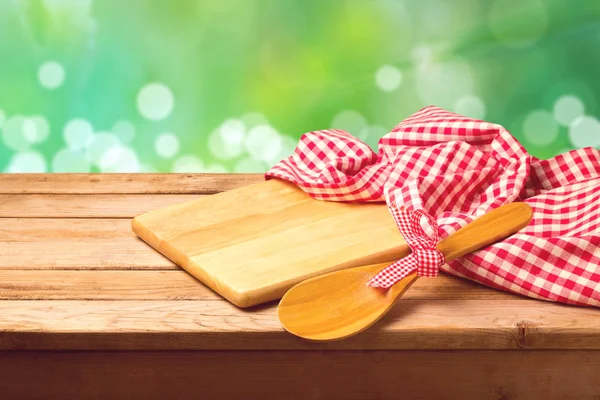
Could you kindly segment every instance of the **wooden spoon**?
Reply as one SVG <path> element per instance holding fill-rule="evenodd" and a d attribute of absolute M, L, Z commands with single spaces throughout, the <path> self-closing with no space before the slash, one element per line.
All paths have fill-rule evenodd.
<path fill-rule="evenodd" d="M 292 287 L 283 297 L 278 307 L 278 317 L 285 330 L 297 336 L 314 341 L 328 341 L 342 339 L 356 334 L 370 327 L 387 313 L 395 303 L 418 278 L 416 272 L 408 276 L 388 289 L 368 287 L 367 282 L 390 263 L 384 263 L 358 267 L 337 271 L 311 278 Z M 439 242 L 437 247 L 444 255 L 447 261 L 450 261 L 512 235 L 527 225 L 532 218 L 532 208 L 524 203 L 510 203 L 490 211 Z"/>

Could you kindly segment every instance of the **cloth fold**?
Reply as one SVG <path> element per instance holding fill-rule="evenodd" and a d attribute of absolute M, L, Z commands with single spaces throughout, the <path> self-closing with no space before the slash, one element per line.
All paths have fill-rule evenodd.
<path fill-rule="evenodd" d="M 292 182 L 314 198 L 327 201 L 386 202 L 392 213 L 401 207 L 426 213 L 435 216 L 439 237 L 446 237 L 479 216 L 501 205 L 515 201 L 523 201 L 532 206 L 534 214 L 531 224 L 507 239 L 442 265 L 441 269 L 450 274 L 476 281 L 488 286 L 535 298 L 571 304 L 600 306 L 600 151 L 590 148 L 574 150 L 547 160 L 540 160 L 528 154 L 522 145 L 500 125 L 468 118 L 433 106 L 422 109 L 400 123 L 389 133 L 380 139 L 376 153 L 366 144 L 345 131 L 332 129 L 303 134 L 293 154 L 275 165 L 265 175 L 265 179 L 279 178 Z"/>

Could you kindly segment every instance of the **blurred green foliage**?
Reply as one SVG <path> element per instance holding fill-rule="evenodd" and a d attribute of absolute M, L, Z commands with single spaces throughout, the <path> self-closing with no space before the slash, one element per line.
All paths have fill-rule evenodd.
<path fill-rule="evenodd" d="M 534 155 L 543 159 L 573 148 L 600 145 L 599 99 L 600 39 L 600 2 L 545 0 L 330 0 L 4 0 L 0 4 L 0 169 L 7 172 L 62 171 L 122 172 L 127 171 L 204 171 L 263 172 L 292 151 L 298 138 L 308 130 L 343 128 L 376 148 L 378 139 L 403 119 L 430 104 L 505 126 Z"/>

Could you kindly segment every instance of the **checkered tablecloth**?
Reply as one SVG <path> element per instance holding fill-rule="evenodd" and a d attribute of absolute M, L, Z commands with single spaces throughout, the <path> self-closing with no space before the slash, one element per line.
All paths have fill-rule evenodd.
<path fill-rule="evenodd" d="M 380 139 L 377 152 L 348 132 L 332 129 L 306 133 L 302 136 L 294 153 L 271 168 L 265 175 L 266 179 L 279 178 L 292 182 L 316 199 L 330 201 L 386 202 L 392 211 L 403 207 L 424 212 L 435 217 L 439 236 L 446 237 L 477 217 L 505 203 L 523 201 L 532 206 L 534 214 L 531 223 L 524 229 L 504 240 L 443 265 L 441 269 L 447 273 L 476 281 L 489 286 L 535 298 L 571 304 L 600 306 L 600 151 L 590 148 L 574 150 L 547 160 L 541 160 L 529 155 L 522 145 L 500 125 L 469 118 L 432 106 L 424 108 L 398 124 L 392 131 Z"/>

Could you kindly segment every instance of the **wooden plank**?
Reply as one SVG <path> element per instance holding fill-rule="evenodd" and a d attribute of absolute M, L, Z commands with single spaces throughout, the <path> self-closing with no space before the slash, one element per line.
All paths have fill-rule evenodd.
<path fill-rule="evenodd" d="M 174 193 L 209 194 L 221 192 L 265 180 L 263 174 L 109 174 L 67 174 L 55 173 L 53 174 L 0 174 L 0 194 L 143 194 L 147 193 L 162 194 Z"/>
<path fill-rule="evenodd" d="M 78 241 L 62 241 L 58 239 L 54 241 L 26 242 L 0 242 L 0 269 L 73 269 L 77 270 L 86 269 L 149 269 L 153 270 L 180 269 L 175 264 L 140 240 L 134 237 L 126 238 Z"/>
<path fill-rule="evenodd" d="M 61 218 L 63 219 L 45 218 L 0 218 L 0 241 L 7 242 L 39 242 L 94 241 L 119 238 L 138 239 L 131 227 L 131 219 L 87 219 L 83 218 L 77 219 Z"/>
<path fill-rule="evenodd" d="M 284 351 L 252 352 L 22 352 L 0 353 L 0 391 L 5 399 L 132 399 L 255 399 L 357 399 L 492 399 L 496 400 L 525 399 L 565 400 L 574 399 L 597 399 L 600 388 L 597 372 L 600 368 L 600 351 L 456 351 L 452 352 L 412 351 L 368 351 L 302 352 Z"/>
<path fill-rule="evenodd" d="M 366 331 L 349 339 L 328 343 L 314 343 L 302 340 L 284 331 L 276 317 L 276 304 L 243 310 L 223 301 L 49 301 L 0 301 L 0 350 L 230 350 L 351 349 L 355 350 L 418 349 L 600 349 L 600 309 L 562 306 L 535 300 L 401 300 L 384 319 Z"/>
<path fill-rule="evenodd" d="M 0 300 L 221 300 L 221 297 L 183 270 L 167 271 L 130 271 L 126 270 L 118 271 L 92 270 L 78 271 L 62 270 L 54 271 L 0 270 Z"/>
<path fill-rule="evenodd" d="M 139 271 L 121 270 L 117 271 L 95 270 L 82 270 L 78 271 L 64 270 L 0 270 L 0 300 L 213 300 L 222 298 L 185 271 Z M 404 300 L 455 300 L 460 299 L 485 300 L 523 300 L 527 298 L 487 288 L 482 285 L 449 276 L 442 275 L 434 279 L 420 279 L 404 295 Z"/>
<path fill-rule="evenodd" d="M 176 265 L 146 244 L 132 232 L 130 219 L 89 219 L 1 218 L 0 223 L 0 270 L 13 269 L 73 269 L 77 270 L 94 269 L 150 269 L 154 270 L 179 269 Z M 5 278 L 10 280 L 10 274 Z"/>
<path fill-rule="evenodd" d="M 131 218 L 148 211 L 198 198 L 203 195 L 177 194 L 132 194 L 118 195 L 102 194 L 98 195 L 92 194 L 86 195 L 48 194 L 0 194 L 0 218 Z"/>

